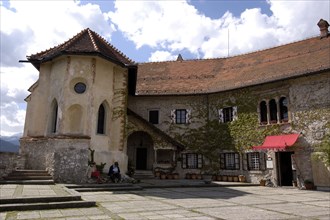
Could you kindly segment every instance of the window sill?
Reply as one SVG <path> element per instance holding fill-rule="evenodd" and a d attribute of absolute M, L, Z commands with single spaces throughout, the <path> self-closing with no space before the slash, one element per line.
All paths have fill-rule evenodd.
<path fill-rule="evenodd" d="M 259 123 L 259 127 L 263 127 L 277 125 L 282 125 L 291 124 L 291 121 L 281 121 L 283 122 L 271 123 L 268 124 L 264 123 Z"/>

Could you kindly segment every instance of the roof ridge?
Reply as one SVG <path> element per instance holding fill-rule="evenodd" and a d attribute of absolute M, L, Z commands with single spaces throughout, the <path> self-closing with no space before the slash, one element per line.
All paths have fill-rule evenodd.
<path fill-rule="evenodd" d="M 89 30 L 100 39 L 104 42 L 103 43 L 107 44 L 107 46 L 111 47 L 114 51 L 118 53 L 122 56 L 127 59 L 131 62 L 135 62 L 133 60 L 128 57 L 121 51 L 113 45 L 109 43 L 106 39 L 96 32 L 92 30 Z"/>
<path fill-rule="evenodd" d="M 175 60 L 160 61 L 144 62 L 138 63 L 139 65 L 142 64 L 151 64 L 164 63 L 181 62 L 202 61 L 209 60 L 226 59 L 231 58 L 248 55 L 255 53 L 257 53 L 273 49 L 288 45 L 290 45 L 301 42 L 319 37 L 318 35 L 312 35 L 314 36 L 307 37 L 303 39 L 298 40 L 287 43 L 280 44 L 275 46 L 273 46 L 266 48 L 248 52 L 234 55 L 230 56 L 222 57 L 204 58 L 196 58 L 188 59 L 190 58 L 181 61 Z"/>
<path fill-rule="evenodd" d="M 87 31 L 90 38 L 93 44 L 93 48 L 94 47 L 96 51 L 100 51 L 98 47 L 95 42 L 95 40 L 92 34 L 93 32 L 91 29 L 87 28 Z"/>

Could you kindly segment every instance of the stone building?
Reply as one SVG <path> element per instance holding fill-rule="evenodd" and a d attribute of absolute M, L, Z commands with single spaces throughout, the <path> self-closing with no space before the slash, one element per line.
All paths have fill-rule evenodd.
<path fill-rule="evenodd" d="M 265 178 L 280 186 L 291 185 L 294 180 L 300 184 L 307 179 L 313 179 L 316 184 L 322 186 L 329 186 L 329 167 L 319 160 L 313 160 L 311 155 L 315 153 L 317 145 L 330 136 L 330 40 L 327 21 L 320 20 L 321 37 L 315 37 L 260 51 L 226 58 L 191 60 L 184 60 L 180 54 L 176 61 L 141 63 L 135 63 L 90 29 L 86 29 L 61 45 L 27 57 L 28 61 L 39 70 L 39 80 L 28 90 L 32 93 L 25 99 L 28 103 L 24 133 L 21 142 L 20 153 L 26 157 L 25 167 L 32 169 L 47 169 L 53 176 L 56 181 L 69 182 L 85 182 L 90 155 L 89 148 L 95 150 L 95 160 L 97 164 L 105 163 L 104 172 L 113 162 L 118 161 L 124 173 L 130 165 L 137 170 L 177 172 L 183 179 L 186 173 L 197 173 L 204 172 L 212 166 L 212 171 L 223 176 L 232 176 L 245 175 L 248 181 L 255 182 Z M 206 154 L 214 155 L 216 160 L 210 160 Z"/>

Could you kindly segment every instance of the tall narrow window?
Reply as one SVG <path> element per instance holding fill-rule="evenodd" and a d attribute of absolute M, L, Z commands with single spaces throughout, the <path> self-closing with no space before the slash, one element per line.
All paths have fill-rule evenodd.
<path fill-rule="evenodd" d="M 277 123 L 277 105 L 275 99 L 271 99 L 273 100 L 270 100 L 269 104 L 270 114 L 270 123 L 275 124 L 273 123 Z"/>
<path fill-rule="evenodd" d="M 251 170 L 260 170 L 260 157 L 259 152 L 252 152 L 254 153 L 249 153 L 247 154 L 248 160 L 248 169 Z"/>
<path fill-rule="evenodd" d="M 153 124 L 159 124 L 159 111 L 157 110 L 150 110 L 149 113 L 149 122 Z"/>
<path fill-rule="evenodd" d="M 51 131 L 52 133 L 56 133 L 57 129 L 57 125 L 58 111 L 58 105 L 56 100 L 54 100 L 53 105 L 52 114 Z"/>
<path fill-rule="evenodd" d="M 186 118 L 187 110 L 185 109 L 178 109 L 175 111 L 176 119 L 176 124 L 185 124 L 186 122 Z"/>
<path fill-rule="evenodd" d="M 260 123 L 263 124 L 267 124 L 267 108 L 266 101 L 262 101 L 260 104 L 259 109 L 260 107 Z"/>
<path fill-rule="evenodd" d="M 288 104 L 287 99 L 286 97 L 282 97 L 280 100 L 279 104 L 280 106 L 280 118 L 281 122 L 287 122 L 288 120 Z"/>
<path fill-rule="evenodd" d="M 185 169 L 197 169 L 202 168 L 203 162 L 203 158 L 201 154 L 191 153 L 184 153 L 186 154 L 182 154 L 182 168 Z"/>
<path fill-rule="evenodd" d="M 221 153 L 220 156 L 220 167 L 221 169 L 230 170 L 239 170 L 240 168 L 240 161 L 239 154 L 237 153 Z"/>
<path fill-rule="evenodd" d="M 98 111 L 98 117 L 97 132 L 99 134 L 104 134 L 105 132 L 105 108 L 103 104 L 101 104 Z"/>

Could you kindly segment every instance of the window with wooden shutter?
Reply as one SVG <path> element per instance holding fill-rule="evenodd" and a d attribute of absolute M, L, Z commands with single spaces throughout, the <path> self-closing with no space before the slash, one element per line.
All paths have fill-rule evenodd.
<path fill-rule="evenodd" d="M 182 154 L 182 168 L 185 169 L 193 169 L 202 168 L 203 164 L 203 158 L 201 154 L 191 153 L 185 153 L 187 154 Z"/>

